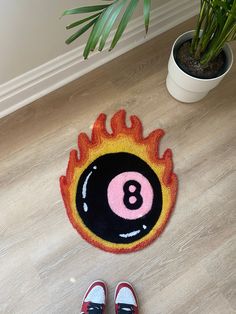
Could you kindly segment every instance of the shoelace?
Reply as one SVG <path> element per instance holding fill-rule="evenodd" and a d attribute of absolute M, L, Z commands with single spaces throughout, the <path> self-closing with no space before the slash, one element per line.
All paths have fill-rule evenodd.
<path fill-rule="evenodd" d="M 94 303 L 90 302 L 88 306 L 88 314 L 103 314 L 103 305 L 101 304 Z"/>
<path fill-rule="evenodd" d="M 136 313 L 134 311 L 134 306 L 129 304 L 118 304 L 118 314 L 132 314 Z"/>

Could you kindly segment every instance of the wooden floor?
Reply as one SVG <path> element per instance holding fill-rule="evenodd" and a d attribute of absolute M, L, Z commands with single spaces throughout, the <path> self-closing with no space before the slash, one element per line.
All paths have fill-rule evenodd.
<path fill-rule="evenodd" d="M 164 88 L 170 47 L 177 35 L 193 27 L 192 19 L 66 86 L 46 96 L 0 121 L 0 313 L 78 313 L 82 296 L 88 285 L 94 279 L 102 278 L 108 283 L 110 292 L 108 310 L 112 314 L 114 289 L 117 282 L 123 279 L 131 281 L 136 288 L 141 306 L 141 313 L 149 314 L 168 313 L 218 313 L 223 314 L 236 313 L 236 221 L 235 217 L 236 201 L 235 197 L 236 115 L 236 64 L 217 89 L 201 102 L 193 104 L 182 104 L 173 99 Z M 142 118 L 146 134 L 156 128 L 162 128 L 167 132 L 161 144 L 161 153 L 169 146 L 173 151 L 175 167 L 179 180 L 179 192 L 176 208 L 166 230 L 156 242 L 144 250 L 134 254 L 117 256 L 95 249 L 80 238 L 70 224 L 65 212 L 59 189 L 58 177 L 65 173 L 70 149 L 75 148 L 78 132 L 90 132 L 90 127 L 98 113 L 105 112 L 110 117 L 121 107 L 126 109 L 129 114 L 136 114 Z"/>

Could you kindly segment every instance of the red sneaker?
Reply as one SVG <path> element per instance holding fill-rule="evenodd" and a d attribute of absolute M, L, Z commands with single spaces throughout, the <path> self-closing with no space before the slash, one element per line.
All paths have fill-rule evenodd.
<path fill-rule="evenodd" d="M 115 293 L 115 313 L 118 314 L 138 314 L 139 312 L 138 307 L 138 303 L 137 298 L 135 292 L 133 288 L 130 283 L 124 282 L 122 282 L 117 285 Z"/>
<path fill-rule="evenodd" d="M 92 283 L 86 292 L 82 303 L 81 314 L 104 314 L 105 312 L 105 308 L 107 293 L 107 289 L 106 284 L 102 281 L 99 280 Z"/>

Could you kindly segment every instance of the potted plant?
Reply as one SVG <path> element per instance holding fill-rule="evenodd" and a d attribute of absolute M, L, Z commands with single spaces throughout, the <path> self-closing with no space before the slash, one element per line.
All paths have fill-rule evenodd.
<path fill-rule="evenodd" d="M 236 0 L 201 0 L 200 6 L 200 10 L 197 22 L 196 29 L 183 34 L 177 38 L 173 45 L 168 66 L 168 74 L 166 82 L 167 88 L 171 95 L 177 99 L 184 102 L 194 102 L 199 100 L 206 96 L 208 92 L 216 86 L 229 71 L 233 62 L 233 54 L 228 42 L 236 39 Z M 103 4 L 81 7 L 74 9 L 66 10 L 63 15 L 79 14 L 88 13 L 89 15 L 67 26 L 67 30 L 79 26 L 78 30 L 65 41 L 69 44 L 86 32 L 91 29 L 91 31 L 84 50 L 84 58 L 87 59 L 90 53 L 98 47 L 98 50 L 102 51 L 114 25 L 120 19 L 113 38 L 110 48 L 111 51 L 117 44 L 128 24 L 137 6 L 139 0 L 112 0 Z M 151 0 L 143 0 L 144 25 L 147 33 L 149 25 L 151 6 Z"/>
<path fill-rule="evenodd" d="M 171 95 L 180 101 L 189 103 L 198 101 L 205 97 L 211 89 L 217 86 L 230 69 L 233 62 L 233 56 L 231 48 L 227 42 L 236 39 L 236 0 L 201 0 L 200 13 L 197 20 L 196 30 L 185 33 L 178 37 L 173 44 L 168 66 L 168 74 L 166 82 L 167 88 Z"/>

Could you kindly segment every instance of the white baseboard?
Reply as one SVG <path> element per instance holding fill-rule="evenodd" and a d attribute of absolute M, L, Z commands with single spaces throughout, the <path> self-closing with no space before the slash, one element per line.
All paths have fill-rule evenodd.
<path fill-rule="evenodd" d="M 130 22 L 126 31 L 120 42 L 112 52 L 108 52 L 107 49 L 101 53 L 97 52 L 91 54 L 88 60 L 83 61 L 83 52 L 84 46 L 79 47 L 52 60 L 17 77 L 1 85 L 0 86 L 0 118 L 7 115 L 41 97 L 57 89 L 78 78 L 92 70 L 132 49 L 137 46 L 149 40 L 182 22 L 197 14 L 199 5 L 198 1 L 190 0 L 182 0 L 178 1 L 172 0 L 151 12 L 151 17 L 149 33 L 145 36 L 143 21 L 143 17 L 139 17 Z M 107 42 L 107 47 L 111 43 L 113 32 Z"/>

